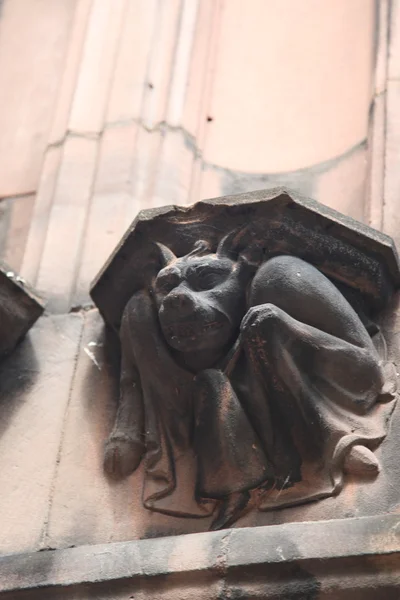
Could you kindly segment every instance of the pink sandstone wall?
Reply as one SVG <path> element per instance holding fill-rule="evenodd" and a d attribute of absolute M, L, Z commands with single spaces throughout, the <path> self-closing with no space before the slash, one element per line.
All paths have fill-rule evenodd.
<path fill-rule="evenodd" d="M 101 319 L 90 307 L 87 287 L 140 208 L 172 203 L 187 204 L 203 198 L 285 184 L 400 238 L 398 207 L 400 177 L 397 163 L 400 150 L 400 0 L 301 0 L 159 0 L 1 0 L 0 15 L 0 256 L 48 298 L 48 310 L 18 351 L 27 363 L 26 372 L 16 374 L 25 384 L 12 390 L 0 381 L 0 487 L 7 491 L 0 496 L 0 553 L 120 540 L 166 531 L 166 517 L 145 515 L 135 494 L 141 474 L 113 486 L 104 479 L 101 466 L 102 445 L 115 411 L 115 382 L 111 379 L 112 365 L 105 352 Z M 169 533 L 200 530 L 203 524 L 178 525 Z"/>
<path fill-rule="evenodd" d="M 0 191 L 9 224 L 3 254 L 7 261 L 49 297 L 51 310 L 59 312 L 88 301 L 87 286 L 140 208 L 171 203 L 187 204 L 202 198 L 286 184 L 362 220 L 368 221 L 367 165 L 370 112 L 374 83 L 375 35 L 378 24 L 374 0 L 304 0 L 252 0 L 245 9 L 242 0 L 51 0 L 49 10 L 47 0 L 3 0 L 0 24 L 0 132 Z"/>

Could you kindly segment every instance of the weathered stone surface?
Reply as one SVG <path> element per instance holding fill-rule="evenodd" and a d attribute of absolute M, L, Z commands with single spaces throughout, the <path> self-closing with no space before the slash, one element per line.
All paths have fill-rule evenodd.
<path fill-rule="evenodd" d="M 56 472 L 53 482 L 51 503 L 46 530 L 45 546 L 55 548 L 64 548 L 73 545 L 95 544 L 161 536 L 185 534 L 204 531 L 205 525 L 200 519 L 171 519 L 166 515 L 150 512 L 143 507 L 140 493 L 143 477 L 142 468 L 121 482 L 105 477 L 103 466 L 104 444 L 115 417 L 118 395 L 118 346 L 114 346 L 97 309 L 84 312 L 82 337 L 75 357 L 69 357 L 65 364 L 75 369 L 73 380 L 60 382 L 59 395 L 69 394 L 70 398 L 68 412 L 65 419 Z M 54 414 L 52 429 L 57 432 L 57 422 Z"/>
<path fill-rule="evenodd" d="M 79 137 L 68 137 L 65 143 L 61 162 L 53 194 L 51 198 L 51 206 L 40 256 L 40 263 L 37 268 L 36 288 L 48 298 L 48 306 L 50 311 L 59 313 L 68 312 L 71 305 L 71 300 L 76 283 L 76 276 L 87 220 L 87 215 L 90 204 L 91 194 L 96 167 L 98 148 L 98 142 L 94 139 Z"/>
<path fill-rule="evenodd" d="M 161 5 L 158 11 L 153 34 L 152 51 L 149 56 L 146 78 L 147 82 L 143 99 L 142 110 L 142 118 L 144 126 L 148 129 L 153 129 L 166 119 L 166 111 L 169 101 L 170 88 L 174 73 L 175 63 L 174 63 L 181 18 L 182 5 L 176 0 L 172 0 L 168 5 Z"/>
<path fill-rule="evenodd" d="M 74 379 L 71 383 L 69 409 L 65 420 L 62 444 L 60 448 L 58 469 L 53 482 L 53 496 L 48 518 L 46 545 L 53 548 L 138 538 L 143 536 L 143 522 L 140 502 L 133 480 L 127 480 L 113 485 L 103 476 L 102 465 L 104 440 L 108 432 L 109 424 L 115 410 L 117 378 L 114 374 L 119 356 L 112 356 L 109 340 L 104 329 L 104 323 L 95 309 L 84 314 L 82 335 L 76 358 Z"/>
<path fill-rule="evenodd" d="M 311 195 L 322 203 L 348 216 L 363 222 L 367 222 L 365 215 L 365 205 L 367 174 L 368 165 L 367 162 L 367 148 L 366 144 L 361 144 L 357 147 L 352 149 L 345 155 L 340 158 L 336 163 L 332 161 L 332 164 L 315 178 L 315 187 Z"/>
<path fill-rule="evenodd" d="M 119 38 L 118 50 L 116 54 L 115 64 L 106 117 L 106 124 L 129 123 L 140 118 L 143 102 L 144 92 L 147 86 L 147 73 L 149 56 L 154 43 L 158 39 L 158 35 L 154 35 L 155 26 L 160 26 L 160 14 L 156 0 L 140 0 L 133 3 L 125 3 L 125 10 L 123 16 L 123 26 Z"/>
<path fill-rule="evenodd" d="M 387 93 L 386 116 L 385 173 L 384 184 L 383 215 L 382 230 L 393 238 L 398 245 L 400 241 L 400 222 L 398 204 L 400 193 L 400 174 L 398 166 L 399 162 L 400 132 L 400 80 L 388 81 Z"/>
<path fill-rule="evenodd" d="M 88 21 L 92 11 L 92 0 L 77 0 L 69 40 L 59 91 L 48 142 L 50 146 L 54 144 L 60 144 L 65 137 L 69 128 L 69 122 L 71 106 L 73 100 L 82 58 L 82 52 L 87 31 Z"/>
<path fill-rule="evenodd" d="M 7 493 L 3 494 L 0 505 L 7 526 L 0 529 L 0 553 L 19 552 L 36 549 L 40 545 L 58 548 L 81 544 L 92 544 L 193 533 L 209 530 L 211 519 L 179 519 L 146 510 L 137 491 L 141 488 L 143 475 L 141 467 L 127 479 L 115 482 L 105 478 L 102 463 L 105 437 L 112 428 L 117 399 L 118 375 L 110 360 L 110 348 L 106 345 L 102 321 L 96 310 L 84 314 L 85 325 L 80 348 L 74 347 L 81 332 L 82 320 L 80 315 L 71 314 L 64 323 L 64 317 L 41 318 L 27 338 L 2 367 L 10 383 L 17 375 L 23 375 L 18 367 L 12 368 L 15 359 L 20 365 L 19 348 L 33 347 L 46 368 L 33 387 L 24 387 L 22 395 L 10 401 L 9 389 L 5 382 L 0 420 L 7 428 L 0 439 L 0 451 L 3 458 L 0 483 Z M 238 528 L 304 521 L 322 521 L 397 512 L 400 502 L 399 489 L 392 483 L 400 479 L 400 442 L 396 435 L 389 435 L 376 452 L 381 468 L 380 474 L 359 486 L 357 476 L 346 475 L 343 489 L 338 497 L 270 512 L 250 511 L 233 525 Z M 394 302 L 382 327 L 388 343 L 390 360 L 400 365 L 398 337 L 400 314 Z M 391 432 L 400 431 L 400 406 L 396 407 L 391 423 Z M 58 370 L 49 358 L 49 346 L 54 351 L 62 362 Z M 46 516 L 46 534 L 42 539 L 42 514 Z M 54 464 L 58 447 L 59 451 L 56 477 Z M 29 493 L 38 488 L 34 504 Z M 46 385 L 52 389 L 50 395 L 44 392 Z M 67 417 L 65 411 L 69 397 L 70 401 Z M 46 431 L 46 443 L 43 437 L 43 426 Z"/>
<path fill-rule="evenodd" d="M 61 316 L 42 316 L 12 355 L 0 364 L 0 487 L 2 491 L 0 498 L 1 525 L 0 530 L 0 554 L 39 550 L 46 545 L 46 531 L 53 490 L 53 482 L 57 467 L 66 410 L 67 409 L 82 325 L 82 316 L 75 314 Z"/>
<path fill-rule="evenodd" d="M 10 353 L 44 311 L 44 305 L 42 300 L 27 285 L 19 276 L 6 266 L 0 266 L 0 320 L 2 324 L 0 347 L 0 357 Z"/>
<path fill-rule="evenodd" d="M 76 280 L 74 292 L 71 302 L 73 306 L 81 306 L 89 303 L 89 283 L 123 235 L 138 209 L 136 203 L 131 194 L 132 180 L 132 173 L 138 128 L 137 124 L 130 123 L 126 125 L 119 125 L 106 129 L 100 142 L 98 161 L 90 202 L 87 210 L 86 223 L 78 266 L 75 276 Z"/>
<path fill-rule="evenodd" d="M 390 10 L 391 10 L 390 29 L 390 42 L 389 59 L 388 78 L 394 80 L 400 78 L 400 4 L 398 0 L 392 0 Z"/>
<path fill-rule="evenodd" d="M 15 271 L 25 278 L 24 274 L 22 273 L 21 264 L 26 248 L 33 208 L 35 201 L 35 194 L 25 196 L 6 198 L 1 198 L 0 209 L 0 260 L 5 262 L 10 268 L 9 270 Z M 33 284 L 33 280 L 28 277 L 26 279 Z"/>
<path fill-rule="evenodd" d="M 1 100 L 0 123 L 1 136 L 0 143 L 0 197 L 4 197 L 35 192 L 40 178 L 43 156 L 46 146 L 63 70 L 75 8 L 78 3 L 76 0 L 58 0 L 49 4 L 44 0 L 35 0 L 27 4 L 24 0 L 7 0 L 1 3 L 0 42 L 0 80 Z"/>
<path fill-rule="evenodd" d="M 383 517 L 285 525 L 148 540 L 17 555 L 0 558 L 0 597 L 6 599 L 50 599 L 82 600 L 92 596 L 102 600 L 125 600 L 129 598 L 170 600 L 195 598 L 211 600 L 230 598 L 284 600 L 349 600 L 375 600 L 379 598 L 397 600 L 400 581 L 400 550 L 399 519 L 396 514 Z"/>
<path fill-rule="evenodd" d="M 95 0 L 91 5 L 91 9 L 86 34 L 69 120 L 69 129 L 74 132 L 97 134 L 103 129 L 105 114 L 107 107 L 115 62 L 123 21 L 125 2 L 121 0 L 112 3 Z"/>
<path fill-rule="evenodd" d="M 335 0 L 326 2 L 322 5 L 314 0 L 300 3 L 282 2 L 271 4 L 259 1 L 244 8 L 240 0 L 234 0 L 224 5 L 220 24 L 214 69 L 214 79 L 208 103 L 208 113 L 214 120 L 207 124 L 207 135 L 204 147 L 204 157 L 207 162 L 233 170 L 270 173 L 277 173 L 306 167 L 340 155 L 366 138 L 368 114 L 371 99 L 372 45 L 371 35 L 374 25 L 374 2 Z"/>
<path fill-rule="evenodd" d="M 30 221 L 24 256 L 21 268 L 21 275 L 34 285 L 36 284 L 41 259 L 45 244 L 47 232 L 49 226 L 50 214 L 61 160 L 63 152 L 61 147 L 55 146 L 48 149 L 44 157 L 38 191 L 36 195 Z"/>

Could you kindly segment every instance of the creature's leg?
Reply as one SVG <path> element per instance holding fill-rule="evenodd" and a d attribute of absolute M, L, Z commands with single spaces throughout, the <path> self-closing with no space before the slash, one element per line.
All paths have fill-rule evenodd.
<path fill-rule="evenodd" d="M 266 436 L 268 451 L 274 457 L 277 477 L 286 481 L 299 468 L 295 449 L 302 460 L 324 468 L 325 460 L 330 460 L 338 439 L 358 429 L 357 419 L 368 412 L 375 402 L 383 384 L 382 368 L 371 339 L 358 316 L 337 288 L 317 269 L 297 258 L 284 256 L 274 258 L 262 265 L 253 281 L 249 298 L 251 307 L 243 320 L 241 338 L 254 380 L 263 382 L 270 408 L 272 435 Z"/>
<path fill-rule="evenodd" d="M 274 305 L 266 304 L 251 308 L 243 323 L 242 335 L 244 347 L 255 378 L 265 382 L 270 405 L 272 431 L 279 434 L 272 437 L 269 454 L 273 456 L 278 488 L 296 481 L 291 475 L 297 471 L 296 453 L 290 454 L 288 450 L 296 448 L 302 461 L 314 465 L 314 474 L 333 467 L 332 459 L 339 440 L 347 436 L 374 437 L 373 432 L 365 429 L 363 416 L 372 408 L 382 387 L 382 372 L 376 355 L 368 350 L 345 341 L 296 320 Z M 355 473 L 366 471 L 373 474 L 379 470 L 379 466 L 373 454 L 363 444 L 349 449 L 346 470 Z M 289 438 L 281 440 L 279 436 L 289 433 Z"/>
<path fill-rule="evenodd" d="M 242 329 L 247 330 L 251 321 L 253 330 L 256 322 L 260 323 L 265 335 L 260 331 L 261 337 L 271 336 L 271 325 L 283 344 L 284 334 L 286 354 L 289 349 L 293 359 L 295 354 L 303 353 L 296 360 L 298 365 L 302 364 L 305 373 L 309 376 L 323 379 L 338 389 L 343 389 L 352 396 L 360 409 L 368 409 L 383 385 L 383 377 L 378 355 L 367 331 L 356 313 L 338 289 L 319 271 L 311 265 L 295 257 L 283 256 L 273 258 L 262 265 L 253 281 L 250 296 L 250 305 L 254 307 L 268 304 L 270 308 L 251 308 L 242 325 Z M 282 324 L 277 328 L 272 324 L 278 321 Z M 271 361 L 275 351 L 271 348 L 272 354 L 269 358 Z M 282 359 L 276 363 L 278 369 Z"/>
<path fill-rule="evenodd" d="M 280 308 L 295 319 L 357 346 L 368 348 L 373 353 L 373 345 L 367 331 L 356 313 L 344 297 L 329 279 L 313 266 L 298 258 L 290 256 L 279 256 L 269 260 L 262 265 L 253 280 L 250 292 L 249 303 L 250 307 L 268 303 Z"/>
<path fill-rule="evenodd" d="M 270 450 L 274 458 L 277 479 L 285 482 L 287 477 L 292 482 L 292 473 L 297 471 L 296 454 L 288 461 L 288 452 L 294 441 L 302 459 L 314 461 L 324 460 L 326 444 L 334 443 L 342 427 L 346 432 L 346 421 L 337 424 L 334 406 L 338 405 L 354 414 L 365 414 L 376 400 L 381 386 L 381 371 L 375 356 L 368 351 L 296 320 L 274 305 L 266 304 L 251 308 L 242 325 L 242 332 L 244 348 L 255 377 L 265 382 L 270 405 L 272 427 L 276 435 Z M 331 441 L 329 431 L 337 431 Z M 289 436 L 286 440 L 281 436 Z"/>
<path fill-rule="evenodd" d="M 358 346 L 297 320 L 273 304 L 268 303 L 250 308 L 242 323 L 242 336 L 246 352 L 250 360 L 257 370 L 263 372 L 270 380 L 270 384 L 279 391 L 285 388 L 297 397 L 307 397 L 318 385 L 321 381 L 328 382 L 335 390 L 341 390 L 349 408 L 361 412 L 367 411 L 374 402 L 382 386 L 382 372 L 377 355 L 372 349 Z"/>
<path fill-rule="evenodd" d="M 107 473 L 116 478 L 125 477 L 132 473 L 139 465 L 145 449 L 143 432 L 144 412 L 140 378 L 135 364 L 130 341 L 128 318 L 124 318 L 121 327 L 121 343 L 122 353 L 120 387 L 120 401 L 113 429 L 106 443 L 105 449 L 104 466 Z"/>

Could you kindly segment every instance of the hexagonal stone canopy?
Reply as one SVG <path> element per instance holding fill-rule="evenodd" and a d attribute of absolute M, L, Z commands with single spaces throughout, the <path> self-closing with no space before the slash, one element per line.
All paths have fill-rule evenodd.
<path fill-rule="evenodd" d="M 0 358 L 10 353 L 44 311 L 44 305 L 42 299 L 27 285 L 25 281 L 4 264 L 0 264 Z"/>
<path fill-rule="evenodd" d="M 222 237 L 233 231 L 242 231 L 238 251 L 255 241 L 261 244 L 266 258 L 278 255 L 295 255 L 314 265 L 339 285 L 344 284 L 344 288 L 358 290 L 364 300 L 373 311 L 382 309 L 395 289 L 400 288 L 400 274 L 398 257 L 392 238 L 315 201 L 284 188 L 275 188 L 202 201 L 190 206 L 169 206 L 141 211 L 126 233 L 121 242 L 92 284 L 91 295 L 105 320 L 113 329 L 118 330 L 124 307 L 134 292 L 147 286 L 160 268 L 159 252 L 155 242 L 164 244 L 178 256 L 183 256 L 192 250 L 194 243 L 200 239 L 207 240 L 214 249 Z"/>

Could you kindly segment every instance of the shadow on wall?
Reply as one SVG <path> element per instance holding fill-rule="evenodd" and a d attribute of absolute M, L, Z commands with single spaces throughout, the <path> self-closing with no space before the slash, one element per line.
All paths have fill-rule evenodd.
<path fill-rule="evenodd" d="M 119 339 L 116 333 L 102 323 L 102 319 L 96 312 L 96 316 L 93 315 L 98 326 L 93 336 L 93 340 L 89 342 L 91 348 L 84 347 L 87 355 L 91 362 L 90 366 L 85 370 L 82 391 L 82 399 L 88 420 L 95 424 L 95 416 L 99 410 L 99 404 L 101 397 L 107 397 L 107 403 L 106 412 L 110 414 L 110 420 L 117 409 L 119 389 L 120 359 L 120 346 Z M 104 431 L 98 432 L 104 437 Z M 113 421 L 111 419 L 109 425 L 111 426 Z M 99 378 L 99 371 L 101 371 L 101 375 Z M 93 349 L 91 353 L 90 348 Z"/>
<path fill-rule="evenodd" d="M 23 403 L 29 401 L 29 392 L 35 384 L 39 371 L 39 364 L 29 334 L 17 347 L 12 354 L 3 360 L 0 365 L 0 437 L 4 434 L 13 420 L 14 414 L 18 412 Z"/>
<path fill-rule="evenodd" d="M 283 186 L 319 201 L 326 205 L 361 221 L 366 221 L 365 206 L 365 201 L 367 178 L 367 142 L 364 140 L 342 155 L 313 166 L 292 171 L 279 173 L 252 173 L 232 170 L 206 163 L 202 164 L 203 177 L 207 183 L 201 193 L 202 199 L 218 195 L 231 195 Z"/>

